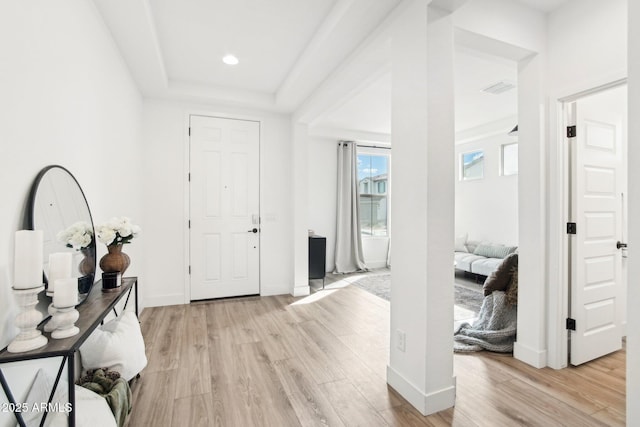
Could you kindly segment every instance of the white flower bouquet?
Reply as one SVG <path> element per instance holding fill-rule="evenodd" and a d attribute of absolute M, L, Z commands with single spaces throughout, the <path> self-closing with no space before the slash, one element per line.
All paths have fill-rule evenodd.
<path fill-rule="evenodd" d="M 140 227 L 131 223 L 129 218 L 125 217 L 116 218 L 114 217 L 104 224 L 100 225 L 96 228 L 96 233 L 99 241 L 108 246 L 130 243 L 131 240 L 141 232 Z"/>
<path fill-rule="evenodd" d="M 58 240 L 66 245 L 66 247 L 72 248 L 79 250 L 89 247 L 93 241 L 93 227 L 87 222 L 80 221 L 73 224 L 66 229 L 59 232 L 56 236 Z"/>

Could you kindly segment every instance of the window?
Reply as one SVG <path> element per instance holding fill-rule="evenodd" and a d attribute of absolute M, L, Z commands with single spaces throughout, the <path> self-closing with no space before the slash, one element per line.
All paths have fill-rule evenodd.
<path fill-rule="evenodd" d="M 460 171 L 461 169 L 460 178 L 462 180 L 472 180 L 479 179 L 483 178 L 484 174 L 484 151 L 480 150 L 461 154 L 461 164 Z"/>
<path fill-rule="evenodd" d="M 512 143 L 508 144 L 501 145 L 501 172 L 503 176 L 514 175 L 518 175 L 518 143 Z"/>
<path fill-rule="evenodd" d="M 362 149 L 358 148 L 358 169 L 360 220 L 361 230 L 362 236 L 388 236 L 388 193 L 389 167 L 390 157 L 387 149 Z"/>

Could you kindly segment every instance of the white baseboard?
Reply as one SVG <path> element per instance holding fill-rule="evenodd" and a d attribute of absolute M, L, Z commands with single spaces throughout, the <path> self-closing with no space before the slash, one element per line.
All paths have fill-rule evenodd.
<path fill-rule="evenodd" d="M 294 287 L 293 291 L 291 294 L 292 296 L 297 297 L 306 296 L 310 295 L 310 286 L 306 285 L 307 286 L 298 286 Z"/>
<path fill-rule="evenodd" d="M 260 296 L 268 296 L 283 295 L 290 294 L 291 287 L 290 285 L 286 286 L 269 286 L 261 285 L 260 292 Z"/>
<path fill-rule="evenodd" d="M 175 305 L 182 305 L 185 297 L 183 294 L 173 294 L 169 295 L 153 296 L 148 296 L 144 297 L 144 307 L 155 307 Z"/>
<path fill-rule="evenodd" d="M 526 363 L 536 368 L 543 368 L 547 366 L 547 350 L 536 350 L 526 346 L 522 345 L 518 342 L 514 342 L 514 358 Z"/>
<path fill-rule="evenodd" d="M 376 269 L 385 268 L 388 266 L 386 260 L 381 260 L 379 261 L 370 261 L 366 262 L 367 267 L 370 269 Z"/>
<path fill-rule="evenodd" d="M 285 295 L 290 294 L 290 289 L 288 288 L 283 290 L 275 289 L 269 289 L 265 291 L 260 291 L 260 296 L 265 297 L 270 296 Z"/>
<path fill-rule="evenodd" d="M 456 387 L 456 377 L 451 378 L 453 383 L 450 387 L 427 394 L 421 391 L 391 367 L 387 365 L 387 383 L 403 397 L 423 415 L 429 415 L 453 407 L 455 403 Z"/>
<path fill-rule="evenodd" d="M 169 294 L 171 295 L 149 296 L 144 297 L 144 307 L 156 307 L 173 305 L 182 304 L 185 298 L 183 294 Z M 271 287 L 272 288 L 261 289 L 260 296 L 284 295 L 290 293 L 290 288 L 281 287 L 283 288 Z M 302 286 L 294 289 L 293 296 L 305 296 L 311 294 L 308 286 Z M 188 304 L 189 302 L 184 303 L 184 304 Z M 181 303 L 177 303 L 178 300 Z"/>

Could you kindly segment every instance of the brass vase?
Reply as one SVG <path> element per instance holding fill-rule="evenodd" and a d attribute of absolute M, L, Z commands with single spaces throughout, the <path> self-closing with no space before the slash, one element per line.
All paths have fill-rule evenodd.
<path fill-rule="evenodd" d="M 130 257 L 126 253 L 122 252 L 122 244 L 113 245 L 107 246 L 108 252 L 101 259 L 99 265 L 103 272 L 108 273 L 121 273 L 124 277 L 124 273 L 130 264 Z"/>

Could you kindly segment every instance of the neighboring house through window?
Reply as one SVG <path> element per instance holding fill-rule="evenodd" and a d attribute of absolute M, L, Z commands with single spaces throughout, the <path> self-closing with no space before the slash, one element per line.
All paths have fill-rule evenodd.
<path fill-rule="evenodd" d="M 364 148 L 358 147 L 358 172 L 361 234 L 365 236 L 388 236 L 389 179 L 390 161 L 390 150 L 382 148 Z"/>

